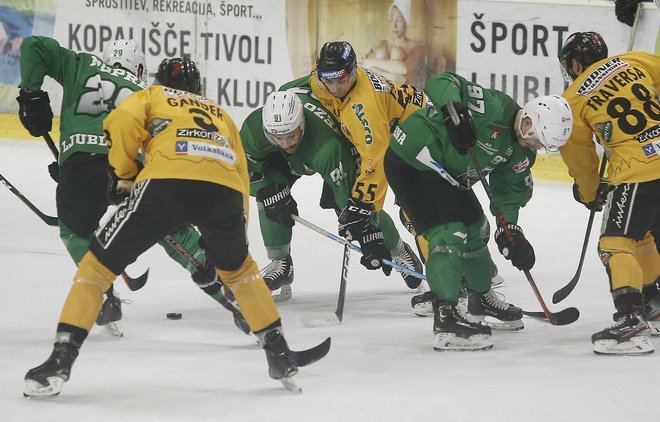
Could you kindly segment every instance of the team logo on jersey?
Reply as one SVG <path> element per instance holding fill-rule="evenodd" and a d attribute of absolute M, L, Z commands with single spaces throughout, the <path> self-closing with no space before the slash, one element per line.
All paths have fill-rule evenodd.
<path fill-rule="evenodd" d="M 188 153 L 188 141 L 176 141 L 175 146 L 175 154 L 178 155 L 187 155 Z"/>
<path fill-rule="evenodd" d="M 491 132 L 490 140 L 491 139 L 495 140 L 498 139 L 502 132 L 500 128 L 493 128 Z"/>
<path fill-rule="evenodd" d="M 648 158 L 656 156 L 660 153 L 660 141 L 655 141 L 653 142 L 648 144 L 642 147 L 643 150 L 646 157 Z"/>
<path fill-rule="evenodd" d="M 655 138 L 660 138 L 660 124 L 657 124 L 644 132 L 634 137 L 638 142 L 643 143 Z M 106 137 L 106 142 L 108 142 L 107 135 Z"/>
<path fill-rule="evenodd" d="M 595 128 L 600 134 L 601 139 L 607 142 L 611 141 L 612 137 L 613 126 L 611 122 L 607 121 L 608 122 L 599 122 L 595 124 Z"/>
<path fill-rule="evenodd" d="M 368 159 L 368 168 L 365 169 L 364 172 L 365 175 L 370 175 L 375 173 L 375 169 L 373 167 L 373 163 L 372 159 Z"/>
<path fill-rule="evenodd" d="M 172 120 L 170 119 L 153 118 L 150 122 L 150 133 L 151 137 L 154 137 L 164 130 L 170 124 Z"/>
<path fill-rule="evenodd" d="M 518 163 L 513 166 L 512 168 L 515 173 L 520 173 L 524 171 L 528 168 L 530 163 L 528 157 L 525 157 L 525 159 Z"/>
<path fill-rule="evenodd" d="M 372 131 L 368 120 L 365 113 L 363 104 L 359 103 L 354 103 L 351 107 L 353 110 L 355 115 L 364 128 L 365 138 L 364 136 L 364 141 L 366 145 L 372 144 L 373 140 Z"/>

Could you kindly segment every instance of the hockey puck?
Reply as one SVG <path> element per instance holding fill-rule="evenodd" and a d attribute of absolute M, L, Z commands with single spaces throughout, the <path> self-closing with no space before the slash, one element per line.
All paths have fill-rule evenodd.
<path fill-rule="evenodd" d="M 167 319 L 172 320 L 178 320 L 182 319 L 182 314 L 180 313 L 167 313 L 166 315 Z"/>

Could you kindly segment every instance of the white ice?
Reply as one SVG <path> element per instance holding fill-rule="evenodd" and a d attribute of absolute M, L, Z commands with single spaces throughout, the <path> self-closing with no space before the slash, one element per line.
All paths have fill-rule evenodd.
<path fill-rule="evenodd" d="M 568 183 L 536 181 L 535 195 L 521 213 L 520 223 L 536 251 L 537 263 L 531 272 L 549 308 L 555 312 L 574 305 L 581 310 L 580 320 L 562 328 L 526 317 L 523 332 L 495 332 L 493 350 L 485 352 L 437 352 L 433 350 L 432 319 L 413 316 L 410 306 L 411 293 L 397 273 L 388 277 L 360 266 L 357 253 L 352 254 L 344 319 L 340 326 L 307 329 L 301 322 L 301 316 L 314 311 L 335 310 L 343 247 L 305 227 L 296 225 L 292 247 L 295 270 L 292 300 L 279 306 L 288 341 L 293 349 L 307 348 L 331 335 L 333 348 L 325 359 L 301 370 L 296 378 L 304 394 L 294 395 L 268 376 L 265 356 L 254 340 L 235 329 L 230 314 L 200 291 L 183 270 L 156 245 L 126 270 L 134 276 L 150 267 L 149 283 L 139 292 L 130 292 L 120 279 L 115 285 L 122 298 L 134 301 L 123 307 L 124 338 L 112 338 L 95 326 L 85 344 L 60 397 L 48 400 L 25 399 L 22 395 L 25 371 L 43 362 L 49 355 L 57 321 L 75 269 L 58 236 L 57 229 L 43 223 L 7 189 L 0 186 L 0 421 L 264 421 L 600 421 L 657 421 L 658 354 L 642 357 L 604 357 L 593 355 L 590 335 L 611 324 L 613 311 L 606 274 L 595 253 L 599 223 L 595 224 L 579 285 L 563 303 L 552 305 L 551 296 L 575 274 L 589 212 L 573 201 Z M 54 185 L 45 168 L 52 160 L 44 143 L 2 140 L 0 144 L 0 172 L 47 214 L 55 214 Z M 320 177 L 303 177 L 292 189 L 300 210 L 300 216 L 334 233 L 337 227 L 333 212 L 319 209 Z M 491 252 L 506 282 L 501 290 L 509 301 L 528 310 L 541 309 L 524 275 L 502 258 L 491 240 Z M 252 255 L 262 267 L 267 263 L 254 211 L 249 228 Z M 166 320 L 167 312 L 182 312 L 182 320 Z M 386 209 L 398 220 L 391 194 Z M 475 188 L 485 205 L 486 201 L 482 187 Z M 401 228 L 405 241 L 412 242 L 411 236 Z"/>

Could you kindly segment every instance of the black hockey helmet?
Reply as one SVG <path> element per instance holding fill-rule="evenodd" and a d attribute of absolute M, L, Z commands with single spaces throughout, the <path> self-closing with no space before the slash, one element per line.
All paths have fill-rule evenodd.
<path fill-rule="evenodd" d="M 318 77 L 322 79 L 338 79 L 349 75 L 356 71 L 357 64 L 356 55 L 350 43 L 343 41 L 335 41 L 331 42 L 326 42 L 323 46 L 318 56 L 316 63 Z"/>
<path fill-rule="evenodd" d="M 571 68 L 571 60 L 576 59 L 582 66 L 586 67 L 608 56 L 608 49 L 606 44 L 601 35 L 595 32 L 577 32 L 570 35 L 564 43 L 559 56 L 560 63 L 565 76 L 575 77 L 568 72 Z"/>
<path fill-rule="evenodd" d="M 172 88 L 186 91 L 197 94 L 201 94 L 201 80 L 200 73 L 193 61 L 186 57 L 179 58 L 165 59 L 160 63 L 155 79 L 157 84 Z"/>

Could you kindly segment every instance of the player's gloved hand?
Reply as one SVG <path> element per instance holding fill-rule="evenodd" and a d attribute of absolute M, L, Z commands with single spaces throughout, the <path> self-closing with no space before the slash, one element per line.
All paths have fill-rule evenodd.
<path fill-rule="evenodd" d="M 376 270 L 380 268 L 386 276 L 389 276 L 392 270 L 391 266 L 382 264 L 382 259 L 392 260 L 390 251 L 385 246 L 383 232 L 374 225 L 372 224 L 368 224 L 357 238 L 358 241 L 362 250 L 362 256 L 359 262 L 369 270 Z"/>
<path fill-rule="evenodd" d="M 134 180 L 119 179 L 115 177 L 111 177 L 107 187 L 107 191 L 106 192 L 109 203 L 113 205 L 118 205 L 130 196 L 130 191 L 134 184 Z"/>
<path fill-rule="evenodd" d="M 510 239 L 503 227 L 497 229 L 494 236 L 500 253 L 508 260 L 510 260 L 515 267 L 522 271 L 528 271 L 534 266 L 535 260 L 535 256 L 534 251 L 530 243 L 526 240 L 520 226 L 513 224 L 508 224 L 507 227 L 512 239 Z"/>
<path fill-rule="evenodd" d="M 201 288 L 209 286 L 216 282 L 220 282 L 216 271 L 213 265 L 208 261 L 206 261 L 201 269 L 192 274 L 191 276 L 194 282 Z"/>
<path fill-rule="evenodd" d="M 54 161 L 48 165 L 48 171 L 51 178 L 57 183 L 59 183 L 59 165 L 57 161 Z"/>
<path fill-rule="evenodd" d="M 295 221 L 291 218 L 291 214 L 298 215 L 297 203 L 291 195 L 289 186 L 278 184 L 271 184 L 257 191 L 256 197 L 257 201 L 263 205 L 266 216 L 270 219 L 287 227 L 294 227 Z"/>
<path fill-rule="evenodd" d="M 21 122 L 31 135 L 35 137 L 42 136 L 47 133 L 52 129 L 52 125 L 53 113 L 50 104 L 48 93 L 42 90 L 36 91 L 30 91 L 25 88 L 20 88 L 19 95 L 16 99 L 19 105 L 19 118 Z"/>
<path fill-rule="evenodd" d="M 369 223 L 375 206 L 371 203 L 366 203 L 352 197 L 347 200 L 346 205 L 341 212 L 338 219 L 339 227 L 338 232 L 340 236 L 345 238 L 349 236 L 354 239 L 358 239 L 361 234 Z"/>
<path fill-rule="evenodd" d="M 618 20 L 623 23 L 627 24 L 629 26 L 633 26 L 635 18 L 637 7 L 641 0 L 615 0 L 615 14 Z"/>
<path fill-rule="evenodd" d="M 467 106 L 457 102 L 450 101 L 440 107 L 448 134 L 450 140 L 459 154 L 464 155 L 468 153 L 469 148 L 476 144 L 476 132 L 473 121 Z M 452 106 L 456 112 L 457 122 L 452 118 L 451 110 Z"/>
<path fill-rule="evenodd" d="M 579 191 L 577 184 L 573 183 L 573 195 L 575 200 L 583 205 L 590 210 L 598 212 L 602 211 L 605 203 L 606 203 L 608 194 L 614 187 L 609 185 L 605 180 L 601 180 L 597 193 L 597 195 L 595 199 L 589 202 L 586 202 L 581 199 Z"/>

